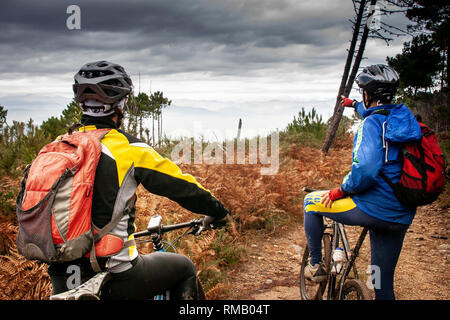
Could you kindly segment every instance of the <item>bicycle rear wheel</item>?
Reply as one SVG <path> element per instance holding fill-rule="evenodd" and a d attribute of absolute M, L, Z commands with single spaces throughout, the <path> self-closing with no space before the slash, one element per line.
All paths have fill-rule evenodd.
<path fill-rule="evenodd" d="M 306 245 L 304 252 L 301 266 L 300 275 L 300 292 L 302 300 L 321 300 L 324 292 L 327 285 L 327 281 L 317 283 L 307 280 L 304 275 L 305 267 L 309 264 L 310 260 L 309 248 Z M 322 238 L 323 245 L 322 246 L 322 254 L 324 266 L 326 272 L 328 275 L 330 271 L 331 257 L 331 236 L 328 234 L 324 234 Z"/>
<path fill-rule="evenodd" d="M 372 298 L 369 290 L 364 284 L 364 283 L 359 280 L 355 279 L 348 279 L 350 280 L 346 280 L 343 287 L 341 300 L 371 300 Z"/>

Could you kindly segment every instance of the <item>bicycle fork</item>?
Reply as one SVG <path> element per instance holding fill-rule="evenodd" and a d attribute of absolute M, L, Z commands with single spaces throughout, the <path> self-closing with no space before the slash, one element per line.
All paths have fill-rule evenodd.
<path fill-rule="evenodd" d="M 165 252 L 165 250 L 162 243 L 161 235 L 157 234 L 158 233 L 153 233 L 151 236 L 154 248 L 155 251 L 160 252 Z M 155 295 L 153 300 L 169 300 L 170 298 L 170 290 L 166 290 L 165 293 Z"/>

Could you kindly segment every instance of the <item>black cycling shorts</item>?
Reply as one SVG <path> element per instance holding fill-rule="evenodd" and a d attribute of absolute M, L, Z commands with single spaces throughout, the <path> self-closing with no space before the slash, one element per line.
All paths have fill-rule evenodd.
<path fill-rule="evenodd" d="M 112 273 L 112 278 L 105 286 L 102 291 L 102 300 L 117 299 L 124 300 L 151 299 L 156 295 L 164 292 L 170 289 L 170 299 L 182 300 L 195 299 L 197 296 L 197 287 L 196 268 L 190 259 L 183 255 L 179 254 L 163 252 L 156 252 L 145 255 L 139 255 L 133 263 L 133 267 L 126 271 L 119 273 Z M 71 274 L 67 272 L 67 268 L 75 263 L 61 264 L 51 264 L 48 271 L 52 282 L 54 295 L 68 290 L 67 283 Z M 95 274 L 90 267 L 89 259 L 82 259 L 76 262 L 81 269 L 81 284 Z"/>

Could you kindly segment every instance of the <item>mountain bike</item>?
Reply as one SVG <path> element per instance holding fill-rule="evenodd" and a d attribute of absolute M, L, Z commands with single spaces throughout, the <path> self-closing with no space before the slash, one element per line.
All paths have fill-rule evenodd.
<path fill-rule="evenodd" d="M 305 246 L 301 265 L 300 276 L 300 293 L 303 300 L 371 300 L 371 295 L 366 285 L 359 279 L 355 261 L 359 255 L 360 250 L 369 229 L 364 227 L 353 249 L 351 249 L 347 236 L 344 225 L 330 219 L 324 218 L 324 233 L 322 239 L 322 255 L 324 268 L 327 274 L 327 280 L 322 282 L 313 282 L 306 279 L 304 274 L 305 268 L 309 263 L 310 257 L 308 246 Z M 341 268 L 333 259 L 333 253 L 335 249 L 339 247 L 341 242 L 344 255 L 344 260 Z M 315 190 L 306 187 L 302 190 L 308 193 Z"/>
<path fill-rule="evenodd" d="M 179 240 L 188 234 L 197 235 L 201 234 L 204 230 L 203 223 L 203 219 L 194 219 L 187 222 L 177 224 L 167 225 L 162 225 L 162 217 L 159 215 L 153 215 L 149 221 L 147 226 L 147 230 L 133 233 L 136 243 L 152 242 L 154 250 L 158 252 L 170 252 L 177 253 L 177 244 Z M 59 294 L 50 296 L 50 300 L 101 300 L 102 287 L 111 279 L 111 275 L 108 271 L 97 273 L 97 274 L 79 286 L 75 288 Z M 163 234 L 180 229 L 187 229 L 171 243 L 163 238 Z M 198 296 L 198 300 L 206 300 L 205 293 L 199 280 L 197 278 Z M 155 300 L 170 300 L 170 289 L 165 292 L 157 295 L 153 299 Z M 146 239 L 144 237 L 151 237 Z"/>

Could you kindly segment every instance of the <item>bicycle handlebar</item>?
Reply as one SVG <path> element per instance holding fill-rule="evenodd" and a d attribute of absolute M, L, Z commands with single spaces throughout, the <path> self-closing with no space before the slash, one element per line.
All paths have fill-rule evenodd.
<path fill-rule="evenodd" d="M 161 234 L 171 231 L 184 228 L 197 227 L 202 225 L 203 223 L 203 219 L 199 219 L 195 220 L 196 219 L 189 221 L 189 222 L 171 225 L 161 227 Z"/>
<path fill-rule="evenodd" d="M 303 187 L 303 191 L 306 192 L 310 193 L 311 192 L 317 191 L 317 190 L 307 187 Z"/>
<path fill-rule="evenodd" d="M 148 236 L 155 233 L 163 234 L 171 231 L 186 228 L 190 228 L 201 227 L 203 223 L 203 219 L 195 219 L 190 221 L 183 223 L 176 224 L 164 226 L 163 225 L 159 228 L 155 228 L 142 231 L 134 233 L 134 237 L 137 238 L 141 237 Z"/>

